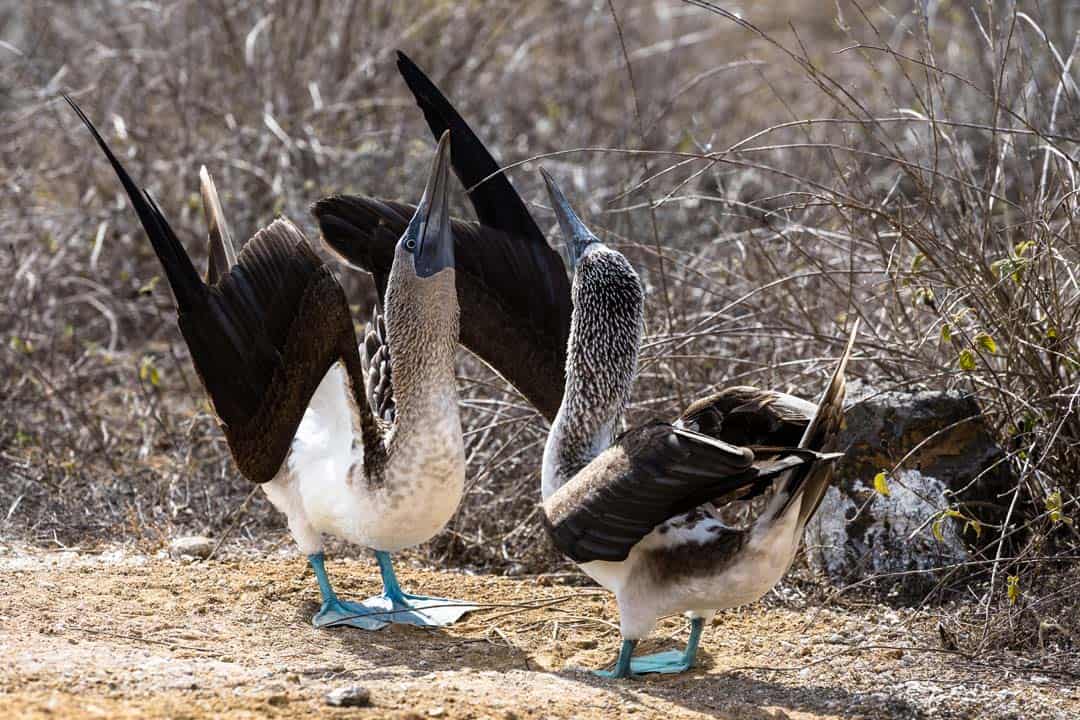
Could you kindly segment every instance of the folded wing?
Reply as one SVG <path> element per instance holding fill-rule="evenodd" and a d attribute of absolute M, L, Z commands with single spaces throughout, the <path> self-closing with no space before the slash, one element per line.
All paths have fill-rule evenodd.
<path fill-rule="evenodd" d="M 635 545 L 665 521 L 716 497 L 749 488 L 818 458 L 816 453 L 792 449 L 754 449 L 737 446 L 666 423 L 654 423 L 629 431 L 543 503 L 549 534 L 560 551 L 577 562 L 624 560 Z"/>

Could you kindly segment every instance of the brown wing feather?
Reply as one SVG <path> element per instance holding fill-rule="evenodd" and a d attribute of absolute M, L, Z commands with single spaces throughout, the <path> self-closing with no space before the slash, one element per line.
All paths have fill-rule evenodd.
<path fill-rule="evenodd" d="M 218 285 L 207 288 L 206 301 L 178 314 L 178 322 L 196 368 L 220 418 L 234 458 L 243 475 L 257 484 L 273 479 L 287 455 L 300 422 L 314 392 L 333 363 L 343 360 L 355 393 L 362 385 L 362 372 L 355 333 L 344 292 L 328 267 L 317 256 L 299 230 L 286 220 L 278 220 L 255 235 L 241 251 L 234 266 Z M 365 447 L 365 460 L 379 448 L 379 437 L 364 398 L 355 398 L 360 405 Z"/>
<path fill-rule="evenodd" d="M 762 445 L 797 446 L 816 408 L 813 404 L 787 394 L 748 386 L 732 386 L 698 400 L 686 409 L 680 419 L 685 427 L 737 445 Z"/>
<path fill-rule="evenodd" d="M 769 479 L 817 458 L 817 454 L 793 449 L 762 448 L 758 457 L 751 448 L 739 447 L 665 423 L 653 423 L 629 431 L 544 502 L 546 526 L 556 546 L 577 563 L 598 560 L 617 561 L 625 559 L 632 548 L 658 525 L 715 497 Z"/>
<path fill-rule="evenodd" d="M 480 224 L 454 221 L 455 260 L 461 320 L 461 342 L 513 385 L 551 422 L 561 404 L 564 382 L 565 353 L 571 314 L 570 283 L 560 257 L 548 244 L 519 195 L 495 159 L 442 92 L 413 61 L 399 51 L 396 65 L 436 139 L 450 130 L 452 168 L 464 186 L 472 189 L 468 196 Z M 393 247 L 413 212 L 413 206 L 367 198 L 337 197 L 318 202 L 313 209 L 327 243 L 350 263 L 373 274 L 381 297 L 393 257 Z"/>
<path fill-rule="evenodd" d="M 799 446 L 821 451 L 834 444 L 837 436 L 842 428 L 844 417 L 844 403 L 846 395 L 846 368 L 852 354 L 859 327 L 859 320 L 855 319 L 844 351 L 818 404 L 818 410 L 807 427 Z M 817 510 L 832 479 L 833 463 L 826 463 L 807 472 L 803 482 L 803 496 L 800 509 L 800 526 L 804 526 Z"/>
<path fill-rule="evenodd" d="M 456 283 L 461 314 L 460 342 L 513 385 L 550 421 L 555 417 L 561 402 L 565 375 L 565 356 L 571 309 L 569 287 L 561 259 L 545 244 L 544 249 L 480 224 L 454 219 Z M 335 196 L 318 201 L 312 208 L 327 246 L 350 264 L 372 273 L 381 296 L 385 289 L 395 245 L 413 213 L 413 205 L 357 196 Z"/>
<path fill-rule="evenodd" d="M 342 360 L 355 388 L 362 387 L 362 370 L 350 314 L 342 288 L 299 231 L 288 220 L 278 220 L 252 238 L 231 267 L 224 253 L 213 271 L 219 281 L 211 286 L 203 282 L 161 211 L 145 191 L 141 192 L 84 113 L 68 99 L 110 162 L 139 217 L 161 263 L 177 303 L 178 323 L 197 371 L 222 422 L 235 461 L 246 478 L 260 484 L 275 477 L 290 448 L 296 429 L 318 384 L 334 361 Z M 366 463 L 379 461 L 382 444 L 374 419 L 365 403 L 359 402 Z"/>

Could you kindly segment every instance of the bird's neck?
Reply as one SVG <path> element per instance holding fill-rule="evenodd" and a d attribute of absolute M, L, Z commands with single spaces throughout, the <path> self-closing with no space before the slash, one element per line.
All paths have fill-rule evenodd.
<path fill-rule="evenodd" d="M 605 313 L 579 311 L 575 304 L 567 353 L 566 380 L 563 400 L 546 442 L 541 475 L 542 495 L 546 499 L 612 444 L 628 401 L 637 365 L 637 353 L 641 335 L 640 313 L 617 320 Z"/>
<path fill-rule="evenodd" d="M 573 407 L 564 401 L 549 433 L 545 447 L 541 474 L 542 496 L 545 500 L 555 492 L 612 444 L 621 416 L 622 408 L 606 414 L 600 413 L 592 414 Z"/>

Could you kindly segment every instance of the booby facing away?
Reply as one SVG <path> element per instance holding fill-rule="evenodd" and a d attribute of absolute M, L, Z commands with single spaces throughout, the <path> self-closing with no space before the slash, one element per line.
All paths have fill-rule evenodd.
<path fill-rule="evenodd" d="M 468 195 L 479 222 L 452 219 L 458 300 L 461 309 L 460 342 L 517 388 L 548 421 L 554 418 L 562 398 L 566 345 L 570 322 L 570 285 L 559 254 L 552 249 L 499 165 L 460 115 L 424 72 L 403 53 L 398 53 L 397 67 L 421 109 L 435 138 L 450 130 L 452 166 L 463 186 L 474 189 Z M 372 273 L 380 294 L 385 290 L 396 242 L 414 211 L 411 205 L 364 196 L 334 196 L 319 201 L 311 208 L 327 246 L 351 265 Z"/>
<path fill-rule="evenodd" d="M 396 243 L 386 285 L 383 319 L 375 318 L 361 355 L 344 291 L 295 225 L 281 218 L 257 233 L 239 253 L 234 252 L 213 184 L 204 173 L 203 188 L 210 228 L 209 284 L 199 277 L 183 247 L 149 194 L 139 190 L 86 116 L 68 99 L 107 157 L 125 189 L 161 263 L 176 300 L 178 322 L 196 368 L 225 431 L 234 460 L 244 477 L 261 485 L 272 503 L 286 515 L 290 531 L 315 572 L 324 603 L 312 620 L 316 626 L 344 625 L 377 630 L 391 621 L 429 626 L 449 624 L 474 607 L 463 602 L 405 594 L 397 582 L 389 553 L 428 540 L 445 525 L 457 507 L 463 491 L 465 461 L 454 369 L 459 313 L 455 289 L 454 248 L 448 215 L 449 137 L 442 135 L 423 197 Z M 342 601 L 333 591 L 325 572 L 322 532 L 375 549 L 385 592 L 360 603 Z"/>
<path fill-rule="evenodd" d="M 615 669 L 598 673 L 615 679 L 650 672 L 681 673 L 693 665 L 703 625 L 717 610 L 754 602 L 775 585 L 791 564 L 805 525 L 827 487 L 835 454 L 820 453 L 841 426 L 845 369 L 855 330 L 818 407 L 787 395 L 737 387 L 697 402 L 675 423 L 653 422 L 614 436 L 631 390 L 643 324 L 643 292 L 636 273 L 623 254 L 603 244 L 587 229 L 549 175 L 544 175 L 573 271 L 573 309 L 567 354 L 565 395 L 545 446 L 542 474 L 543 507 L 548 531 L 557 547 L 617 598 L 623 641 Z M 634 646 L 653 629 L 659 616 L 687 612 L 693 621 L 687 649 L 634 658 Z M 728 505 L 771 492 L 765 508 L 748 527 L 729 527 L 720 515 Z M 728 434 L 750 444 L 732 444 Z"/>

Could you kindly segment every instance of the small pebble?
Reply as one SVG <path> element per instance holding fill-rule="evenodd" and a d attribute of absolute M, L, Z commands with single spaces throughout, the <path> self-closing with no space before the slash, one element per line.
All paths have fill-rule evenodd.
<path fill-rule="evenodd" d="M 579 639 L 573 642 L 574 648 L 586 650 L 589 649 L 594 649 L 598 646 L 597 639 L 587 639 Z"/>
<path fill-rule="evenodd" d="M 438 706 L 432 708 L 428 710 L 428 717 L 440 717 L 445 714 L 445 710 L 442 706 Z"/>
<path fill-rule="evenodd" d="M 337 688 L 328 693 L 326 697 L 326 703 L 332 706 L 343 707 L 365 707 L 371 705 L 371 695 L 368 689 L 359 685 L 353 685 Z"/>
<path fill-rule="evenodd" d="M 187 557 L 204 559 L 208 557 L 212 551 L 215 543 L 207 537 L 199 536 L 188 536 L 174 539 L 169 543 L 169 555 L 175 558 L 183 558 Z"/>

